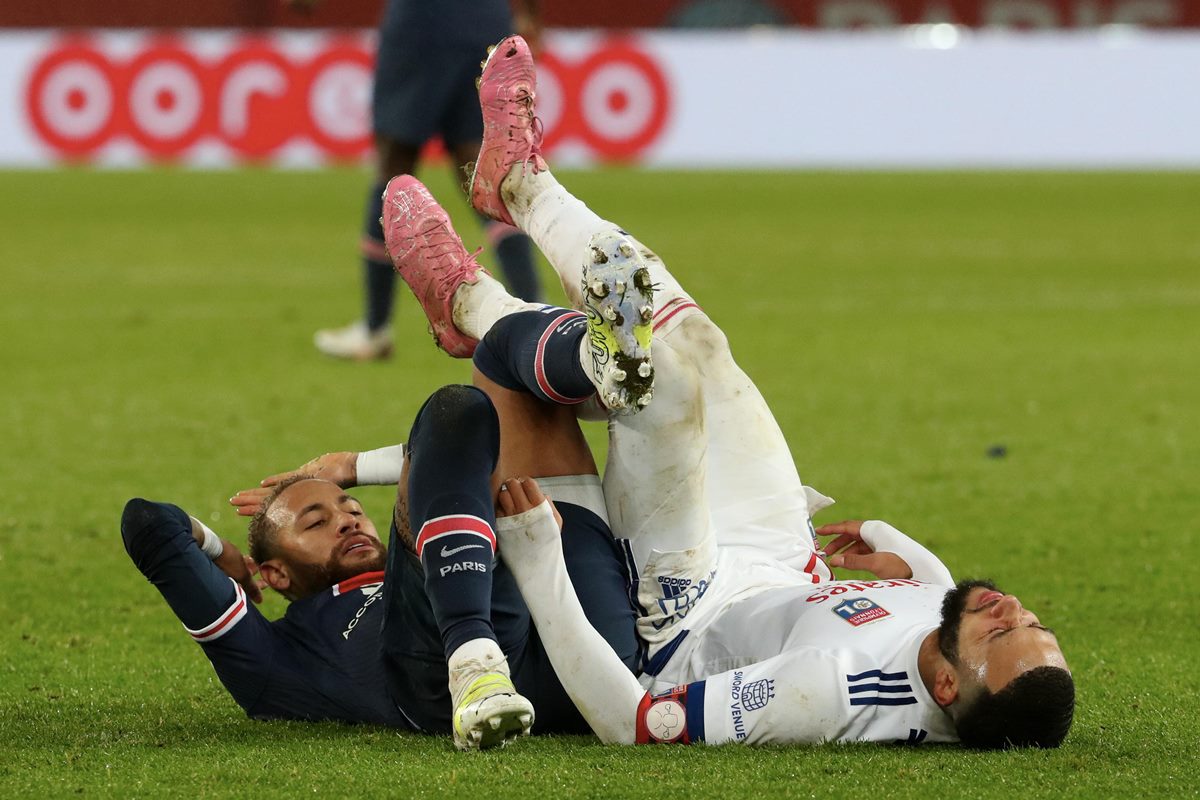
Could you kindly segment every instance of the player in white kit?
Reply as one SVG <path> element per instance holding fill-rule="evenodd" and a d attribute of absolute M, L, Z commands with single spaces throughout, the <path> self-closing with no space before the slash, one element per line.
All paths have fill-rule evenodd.
<path fill-rule="evenodd" d="M 485 65 L 480 94 L 497 99 L 491 116 L 485 102 L 485 141 L 471 186 L 475 207 L 526 230 L 547 256 L 576 306 L 584 304 L 592 264 L 624 263 L 632 287 L 637 270 L 647 268 L 655 284 L 653 402 L 639 412 L 633 397 L 600 397 L 613 414 L 604 489 L 611 528 L 625 544 L 647 657 L 641 679 L 634 678 L 587 623 L 567 578 L 553 508 L 532 479 L 510 479 L 499 494 L 501 554 L 517 578 L 548 651 L 569 693 L 600 738 L 613 742 L 683 742 L 962 741 L 975 746 L 1059 745 L 1068 731 L 1073 711 L 1074 686 L 1054 635 L 1014 598 L 981 581 L 954 586 L 946 567 L 919 544 L 883 522 L 849 522 L 814 530 L 810 517 L 832 501 L 800 483 L 786 443 L 762 397 L 733 360 L 724 337 L 646 246 L 594 214 L 556 182 L 539 154 L 540 129 L 533 120 L 533 63 L 519 38 L 505 40 Z M 430 318 L 439 334 L 478 339 L 503 315 L 519 310 L 493 281 L 450 288 L 448 320 Z M 878 581 L 834 581 L 815 534 L 835 534 L 828 563 L 872 570 Z"/>

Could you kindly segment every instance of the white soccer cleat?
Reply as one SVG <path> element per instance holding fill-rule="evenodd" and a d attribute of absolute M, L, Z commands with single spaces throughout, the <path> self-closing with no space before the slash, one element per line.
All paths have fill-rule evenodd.
<path fill-rule="evenodd" d="M 314 336 L 314 344 L 321 353 L 335 358 L 359 361 L 381 360 L 390 357 L 393 351 L 392 331 L 389 325 L 372 333 L 367 328 L 365 321 L 361 320 L 340 328 L 318 330 Z"/>
<path fill-rule="evenodd" d="M 587 261 L 583 271 L 583 301 L 588 320 L 588 335 L 584 345 L 583 362 L 603 404 L 611 413 L 623 415 L 636 413 L 651 402 L 654 375 L 650 353 L 653 311 L 653 289 L 649 271 L 633 243 L 623 231 L 614 230 L 594 235 L 589 241 Z"/>
<path fill-rule="evenodd" d="M 480 750 L 504 745 L 516 737 L 529 735 L 534 719 L 534 710 L 530 701 L 518 693 L 507 673 L 507 661 L 486 664 L 478 658 L 460 659 L 455 668 L 451 670 L 450 685 L 454 708 L 452 722 L 454 744 L 460 750 Z"/>

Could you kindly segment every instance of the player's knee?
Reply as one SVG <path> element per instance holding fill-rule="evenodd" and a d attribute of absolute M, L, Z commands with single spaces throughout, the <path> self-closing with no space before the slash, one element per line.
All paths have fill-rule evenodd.
<path fill-rule="evenodd" d="M 455 441 L 488 441 L 499 437 L 499 422 L 494 406 L 485 393 L 476 387 L 456 384 L 440 388 L 431 395 L 422 413 L 421 427 L 426 427 L 438 442 L 448 446 Z"/>
<path fill-rule="evenodd" d="M 694 314 L 681 323 L 681 330 L 686 330 L 686 336 L 677 338 L 674 342 L 677 347 L 679 339 L 684 339 L 687 343 L 690 354 L 707 362 L 729 355 L 730 347 L 728 339 L 722 330 L 705 314 Z"/>

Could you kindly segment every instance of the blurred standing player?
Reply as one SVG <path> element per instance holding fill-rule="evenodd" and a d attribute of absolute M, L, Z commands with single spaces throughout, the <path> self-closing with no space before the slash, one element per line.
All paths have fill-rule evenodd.
<path fill-rule="evenodd" d="M 388 358 L 393 347 L 390 323 L 394 307 L 396 274 L 385 250 L 380 220 L 384 184 L 394 175 L 416 173 L 423 144 L 439 135 L 456 170 L 474 159 L 479 150 L 483 128 L 475 82 L 486 49 L 516 29 L 536 44 L 539 24 L 537 0 L 516 0 L 516 15 L 505 0 L 388 0 L 380 28 L 372 107 L 377 170 L 367 196 L 362 243 L 366 301 L 364 318 L 342 328 L 318 330 L 313 338 L 317 349 L 328 356 L 357 360 Z M 512 295 L 531 301 L 540 300 L 541 291 L 529 238 L 514 227 L 480 216 Z M 299 4 L 310 4 L 316 0 L 295 0 Z"/>

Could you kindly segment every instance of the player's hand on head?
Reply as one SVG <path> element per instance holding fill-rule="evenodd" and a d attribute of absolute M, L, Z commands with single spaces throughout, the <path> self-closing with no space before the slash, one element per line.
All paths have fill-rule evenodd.
<path fill-rule="evenodd" d="M 818 527 L 815 532 L 820 536 L 835 536 L 824 547 L 828 564 L 832 567 L 839 567 L 851 570 L 868 572 L 881 579 L 912 578 L 913 572 L 908 563 L 897 554 L 889 552 L 875 552 L 869 544 L 862 539 L 862 520 L 850 520 Z"/>
<path fill-rule="evenodd" d="M 312 459 L 295 469 L 266 477 L 260 483 L 260 487 L 272 487 L 294 476 L 303 475 L 329 481 L 343 488 L 352 488 L 357 485 L 357 452 L 342 452 L 327 453 Z"/>
<path fill-rule="evenodd" d="M 238 515 L 246 517 L 252 517 L 261 509 L 262 505 L 274 489 L 268 487 L 257 487 L 241 490 L 229 499 L 230 504 L 235 508 Z"/>

